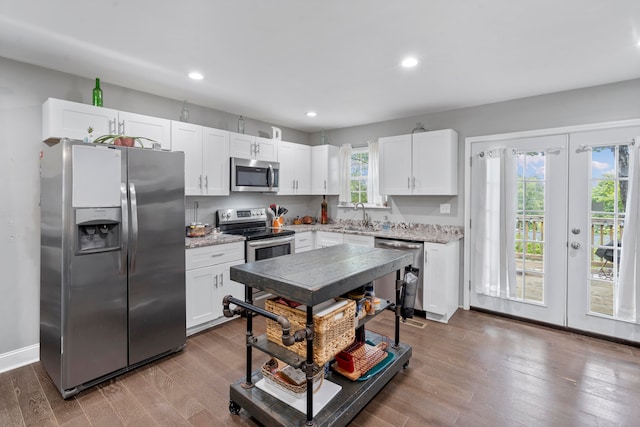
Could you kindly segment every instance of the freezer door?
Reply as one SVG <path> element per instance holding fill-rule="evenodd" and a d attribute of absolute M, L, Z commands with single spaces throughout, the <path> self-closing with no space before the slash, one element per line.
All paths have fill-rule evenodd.
<path fill-rule="evenodd" d="M 128 150 L 128 186 L 130 209 L 128 256 L 129 272 L 128 294 L 129 300 L 129 364 L 132 365 L 178 348 L 186 344 L 185 261 L 185 236 L 184 232 L 185 212 L 184 177 L 184 153 L 132 148 Z"/>
<path fill-rule="evenodd" d="M 63 255 L 60 274 L 62 278 L 62 350 L 62 389 L 67 390 L 126 367 L 127 362 L 127 274 L 122 265 L 126 262 L 125 253 L 118 242 L 123 236 L 113 236 L 111 247 L 95 248 L 84 251 L 80 250 L 82 239 L 81 234 L 91 228 L 95 234 L 102 234 L 100 227 L 106 214 L 111 232 L 120 233 L 120 226 L 113 224 L 121 220 L 122 212 L 126 212 L 126 193 L 121 192 L 124 188 L 119 182 L 124 179 L 124 156 L 115 155 L 122 162 L 114 167 L 121 175 L 119 180 L 113 180 L 111 190 L 121 195 L 117 198 L 121 206 L 98 209 L 73 209 L 71 201 L 72 188 L 74 179 L 89 179 L 77 174 L 66 173 L 66 177 L 73 176 L 71 180 L 64 180 L 62 197 L 64 232 L 62 237 Z M 112 164 L 114 150 L 85 145 L 72 147 L 93 150 L 92 163 Z M 86 159 L 81 159 L 81 166 L 66 156 L 65 171 L 69 166 L 87 170 Z M 95 188 L 104 191 L 104 184 Z M 91 211 L 90 215 L 94 221 L 87 217 L 87 211 Z M 100 179 L 94 177 L 88 184 Z M 93 226 L 86 226 L 94 222 L 98 222 Z"/>

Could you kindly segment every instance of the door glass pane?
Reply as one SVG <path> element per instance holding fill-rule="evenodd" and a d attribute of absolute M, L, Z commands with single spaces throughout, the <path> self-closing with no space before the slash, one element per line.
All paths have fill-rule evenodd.
<path fill-rule="evenodd" d="M 589 312 L 613 317 L 614 311 L 614 300 L 615 290 L 617 286 L 621 239 L 623 234 L 624 216 L 627 195 L 629 150 L 627 145 L 621 146 L 607 146 L 593 147 L 591 155 L 590 220 L 590 255 L 588 289 L 589 305 Z"/>
<path fill-rule="evenodd" d="M 545 195 L 545 174 L 546 156 L 544 152 L 519 152 L 517 156 L 517 187 L 518 191 L 516 209 L 515 251 L 516 259 L 516 299 L 537 303 L 544 303 L 544 249 Z"/>

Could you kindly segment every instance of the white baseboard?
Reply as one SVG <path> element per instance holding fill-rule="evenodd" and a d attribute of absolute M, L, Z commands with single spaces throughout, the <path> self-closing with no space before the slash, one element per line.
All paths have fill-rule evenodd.
<path fill-rule="evenodd" d="M 39 359 L 39 344 L 35 344 L 30 346 L 25 347 L 5 353 L 0 354 L 0 373 L 12 370 L 38 361 Z"/>

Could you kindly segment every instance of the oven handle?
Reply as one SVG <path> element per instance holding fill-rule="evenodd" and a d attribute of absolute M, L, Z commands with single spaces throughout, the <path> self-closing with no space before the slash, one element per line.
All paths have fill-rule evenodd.
<path fill-rule="evenodd" d="M 260 249 L 265 247 L 274 246 L 274 244 L 280 244 L 295 241 L 295 235 L 291 235 L 291 236 L 271 238 L 267 239 L 263 239 L 254 241 L 247 241 L 247 246 L 256 249 Z"/>

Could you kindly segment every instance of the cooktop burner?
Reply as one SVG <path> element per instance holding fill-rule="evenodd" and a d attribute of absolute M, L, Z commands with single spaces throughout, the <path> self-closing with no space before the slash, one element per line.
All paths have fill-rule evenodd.
<path fill-rule="evenodd" d="M 274 228 L 266 226 L 268 218 L 265 208 L 250 208 L 248 209 L 225 209 L 216 211 L 216 225 L 223 233 L 243 236 L 248 240 L 256 240 L 288 236 L 296 233 L 293 231 Z"/>

